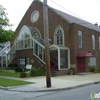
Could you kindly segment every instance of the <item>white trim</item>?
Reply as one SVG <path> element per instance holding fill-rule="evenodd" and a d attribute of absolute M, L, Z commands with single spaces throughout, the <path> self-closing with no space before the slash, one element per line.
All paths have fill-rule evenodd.
<path fill-rule="evenodd" d="M 7 42 L 6 46 L 3 48 L 2 49 L 0 52 L 0 56 L 6 51 L 10 51 L 10 50 L 9 48 L 8 50 L 8 45 L 10 49 L 10 43 L 11 42 Z"/>
<path fill-rule="evenodd" d="M 45 64 L 45 62 L 38 57 L 38 56 L 34 54 L 39 60 Z"/>
<path fill-rule="evenodd" d="M 63 44 L 61 45 L 65 45 L 65 40 L 64 42 L 65 38 L 64 39 L 65 35 L 64 37 L 64 31 L 62 27 L 60 26 L 62 25 L 58 25 L 55 30 L 54 33 L 54 44 L 57 44 L 56 40 L 57 41 L 56 33 L 57 35 L 57 31 L 59 28 L 62 32 L 62 40 Z"/>
<path fill-rule="evenodd" d="M 31 33 L 29 29 L 25 24 L 21 29 L 17 38 L 17 41 L 21 39 L 23 39 L 23 38 L 25 35 L 25 33 L 31 36 Z"/>
<path fill-rule="evenodd" d="M 34 29 L 35 31 L 34 32 L 38 31 L 36 32 L 39 34 L 39 38 L 42 39 L 42 37 L 40 32 L 35 26 Z M 32 34 L 31 32 L 31 37 L 33 37 L 34 39 L 36 38 L 32 36 Z"/>
<path fill-rule="evenodd" d="M 99 37 L 99 51 L 100 49 L 100 35 Z"/>
<path fill-rule="evenodd" d="M 32 12 L 31 17 L 30 19 L 32 20 L 30 21 L 34 23 L 38 21 L 39 17 L 39 11 L 36 10 Z M 38 14 L 36 15 L 38 16 L 34 15 L 38 18 L 34 19 L 33 19 L 34 14 Z"/>
<path fill-rule="evenodd" d="M 50 46 L 51 51 L 52 50 L 56 50 L 57 49 L 52 49 L 52 47 L 53 47 L 57 48 L 58 52 L 58 70 L 68 70 L 70 67 L 70 49 L 69 48 L 64 46 L 59 46 L 54 44 Z M 67 50 L 68 50 L 68 68 L 61 69 L 60 64 L 60 49 Z"/>
<path fill-rule="evenodd" d="M 78 47 L 81 48 L 82 48 L 82 41 L 83 43 L 82 38 L 83 38 L 82 35 L 83 34 L 82 31 L 78 30 Z M 81 40 L 80 41 L 80 39 L 81 39 Z"/>
<path fill-rule="evenodd" d="M 96 35 L 92 34 L 92 49 L 95 50 L 96 48 L 96 43 L 95 36 Z"/>
<path fill-rule="evenodd" d="M 68 70 L 70 67 L 70 49 L 68 47 Z"/>
<path fill-rule="evenodd" d="M 58 49 L 58 69 L 60 70 L 61 69 L 60 66 L 60 49 Z"/>

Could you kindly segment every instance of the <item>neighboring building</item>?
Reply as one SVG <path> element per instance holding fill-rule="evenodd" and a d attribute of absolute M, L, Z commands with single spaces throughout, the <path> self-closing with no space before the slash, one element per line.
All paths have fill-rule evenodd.
<path fill-rule="evenodd" d="M 0 67 L 7 67 L 6 60 L 7 60 L 6 56 L 7 58 L 6 54 L 10 51 L 10 42 L 5 42 L 7 43 L 0 43 Z"/>
<path fill-rule="evenodd" d="M 58 70 L 59 72 L 59 74 L 67 74 L 68 69 L 72 68 L 75 69 L 75 73 L 88 72 L 91 66 L 94 66 L 99 67 L 100 65 L 100 60 L 99 62 L 100 56 L 100 27 L 99 27 L 88 22 L 80 19 L 73 16 L 49 7 L 48 9 L 49 29 L 49 38 L 52 40 L 48 43 L 50 43 L 50 58 L 51 70 Z M 27 64 L 31 64 L 34 66 L 44 66 L 45 64 L 44 57 L 44 48 L 45 50 L 44 43 L 44 32 L 43 13 L 43 6 L 42 2 L 38 1 L 33 1 L 33 3 L 32 3 L 27 11 L 19 24 L 16 30 L 17 34 L 15 39 L 11 44 L 12 48 L 10 52 L 8 54 L 8 59 L 9 57 L 8 63 L 12 62 L 13 63 L 17 64 L 17 63 L 21 66 L 26 66 Z"/>

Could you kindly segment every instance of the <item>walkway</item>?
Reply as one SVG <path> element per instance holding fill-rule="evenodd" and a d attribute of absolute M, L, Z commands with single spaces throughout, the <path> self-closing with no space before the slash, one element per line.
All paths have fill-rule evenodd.
<path fill-rule="evenodd" d="M 49 88 L 46 87 L 46 77 L 44 76 L 35 77 L 27 78 L 16 78 L 1 76 L 0 77 L 8 78 L 13 79 L 26 81 L 30 82 L 34 82 L 36 84 L 31 84 L 22 86 L 12 87 L 8 88 L 8 90 L 19 91 L 25 91 L 23 92 L 27 91 L 29 92 L 36 91 L 34 92 L 39 91 L 45 91 L 56 90 L 69 89 L 78 87 L 92 84 L 97 83 L 99 83 L 100 81 L 100 74 L 98 73 L 91 73 L 93 74 L 79 75 L 69 75 L 61 76 L 51 77 L 51 82 L 52 86 Z"/>

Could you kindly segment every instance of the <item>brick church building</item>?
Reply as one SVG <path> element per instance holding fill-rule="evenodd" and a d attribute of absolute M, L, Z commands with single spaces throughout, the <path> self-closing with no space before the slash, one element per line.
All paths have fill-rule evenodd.
<path fill-rule="evenodd" d="M 89 72 L 91 66 L 94 66 L 99 67 L 100 65 L 100 60 L 99 62 L 100 56 L 100 27 L 97 26 L 99 25 L 94 25 L 88 22 L 73 16 L 60 11 L 59 10 L 48 7 L 48 11 L 49 29 L 49 34 L 50 54 L 50 66 L 51 70 L 56 70 L 61 74 L 67 74 L 68 70 L 68 69 L 73 68 L 75 72 L 76 73 Z M 17 64 L 21 66 L 25 66 L 29 64 L 33 66 L 45 66 L 45 56 L 44 49 L 45 51 L 44 40 L 44 31 L 43 12 L 43 3 L 40 1 L 33 1 L 29 8 L 26 12 L 18 26 L 16 30 L 17 34 L 15 38 L 11 43 L 11 49 L 7 56 L 7 64 L 12 63 L 13 63 Z"/>

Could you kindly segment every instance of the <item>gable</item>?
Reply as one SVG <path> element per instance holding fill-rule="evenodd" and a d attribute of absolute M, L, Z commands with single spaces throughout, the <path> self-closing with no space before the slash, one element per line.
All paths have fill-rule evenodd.
<path fill-rule="evenodd" d="M 40 27 L 40 25 L 43 29 L 43 6 L 41 2 L 39 1 L 33 1 L 32 3 L 26 12 L 19 24 L 16 30 L 17 33 L 19 33 L 20 29 L 25 25 L 35 27 L 39 26 L 37 27 Z M 31 19 L 32 15 L 35 11 L 39 11 L 39 17 L 38 19 L 35 23 L 31 21 L 33 20 Z M 42 21 L 42 22 L 41 23 L 41 21 Z M 38 23 L 39 23 L 39 24 L 38 25 Z"/>

